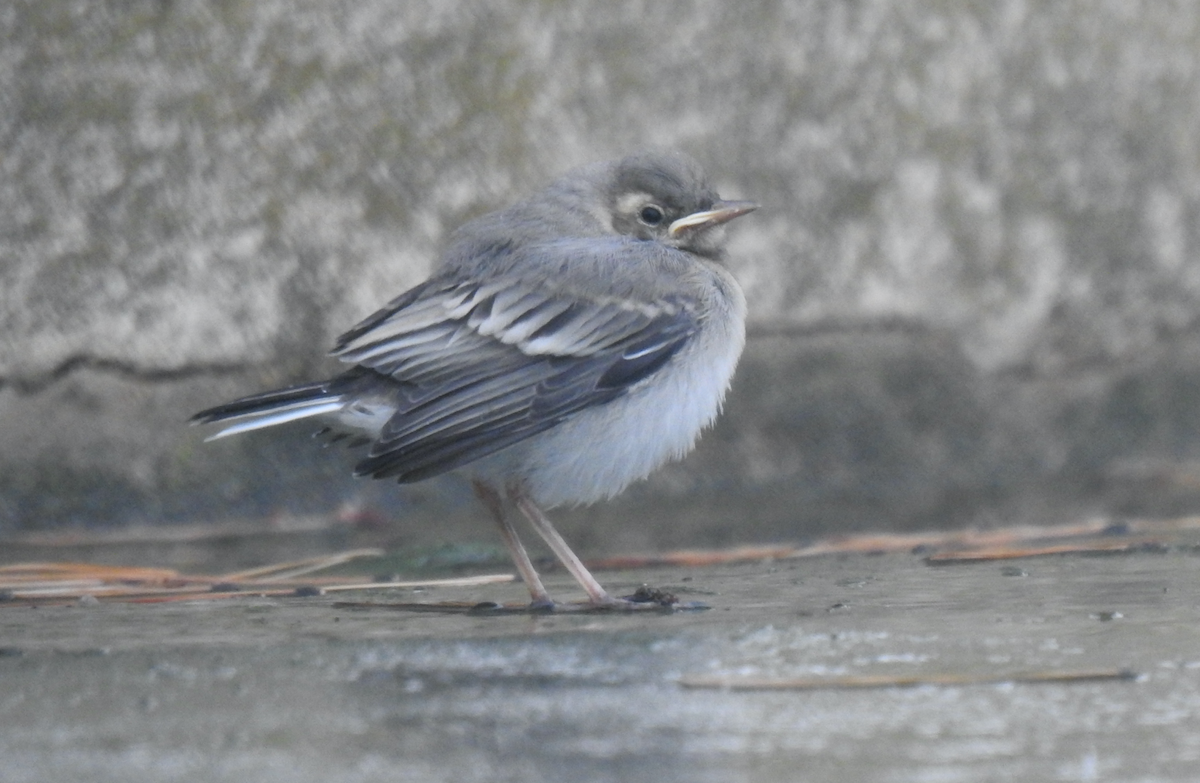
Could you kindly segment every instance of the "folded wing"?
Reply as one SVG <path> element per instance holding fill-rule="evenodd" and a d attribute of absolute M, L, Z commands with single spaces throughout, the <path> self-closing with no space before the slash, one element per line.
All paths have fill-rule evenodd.
<path fill-rule="evenodd" d="M 698 328 L 692 303 L 677 296 L 640 300 L 625 296 L 583 296 L 565 289 L 557 280 L 533 280 L 506 275 L 478 282 L 434 278 L 404 295 L 341 337 L 333 353 L 340 359 L 386 377 L 397 384 L 398 408 L 355 470 L 360 474 L 412 482 L 458 467 L 543 431 L 582 410 L 614 400 L 659 369 L 686 344 Z"/>

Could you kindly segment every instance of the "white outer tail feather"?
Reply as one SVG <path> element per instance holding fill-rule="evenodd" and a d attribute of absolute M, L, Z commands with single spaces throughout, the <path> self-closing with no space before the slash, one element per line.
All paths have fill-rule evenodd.
<path fill-rule="evenodd" d="M 264 411 L 251 412 L 234 418 L 245 418 L 245 420 L 224 428 L 204 440 L 207 442 L 230 436 L 294 421 L 336 412 L 341 410 L 346 403 L 339 397 L 300 402 Z"/>

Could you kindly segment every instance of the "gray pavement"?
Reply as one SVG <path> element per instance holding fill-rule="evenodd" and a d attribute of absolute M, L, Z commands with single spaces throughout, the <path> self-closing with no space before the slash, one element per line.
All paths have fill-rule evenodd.
<path fill-rule="evenodd" d="M 338 608 L 333 597 L 233 600 L 149 605 L 109 604 L 0 608 L 0 775 L 5 783 L 73 779 L 96 781 L 598 781 L 1192 781 L 1200 779 L 1200 561 L 1187 546 L 1166 551 L 1106 556 L 1057 556 L 934 568 L 910 554 L 840 556 L 690 569 L 666 568 L 604 574 L 604 582 L 620 590 L 647 582 L 709 604 L 710 610 L 659 615 L 472 616 Z M 683 687 L 688 677 L 986 676 L 1128 668 L 1138 679 L 1112 682 L 895 687 L 862 690 L 738 691 Z M 508 585 L 371 594 L 373 601 L 521 600 L 523 587 Z M 568 596 L 572 587 L 559 575 L 549 585 Z"/>

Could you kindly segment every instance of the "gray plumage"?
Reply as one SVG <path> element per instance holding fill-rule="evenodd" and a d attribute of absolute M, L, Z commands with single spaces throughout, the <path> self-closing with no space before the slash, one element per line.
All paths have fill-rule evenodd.
<path fill-rule="evenodd" d="M 498 523 L 536 604 L 552 604 L 504 512 L 504 496 L 521 508 L 596 604 L 620 604 L 599 586 L 549 524 L 539 508 L 591 502 L 614 495 L 667 460 L 682 456 L 717 414 L 744 342 L 745 303 L 740 288 L 723 266 L 723 223 L 756 208 L 748 202 L 721 202 L 694 161 L 677 153 L 645 153 L 572 171 L 525 201 L 473 220 L 457 230 L 429 280 L 403 294 L 339 338 L 332 354 L 353 367 L 331 380 L 247 397 L 196 414 L 196 423 L 229 422 L 213 439 L 309 417 L 321 420 L 336 437 L 370 445 L 355 473 L 409 483 L 456 469 L 467 474 Z"/>

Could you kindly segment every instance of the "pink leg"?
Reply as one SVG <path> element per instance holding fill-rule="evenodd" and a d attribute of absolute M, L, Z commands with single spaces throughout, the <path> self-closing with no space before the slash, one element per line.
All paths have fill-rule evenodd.
<path fill-rule="evenodd" d="M 628 602 L 610 596 L 573 552 L 542 511 L 520 486 L 509 486 L 509 496 L 529 520 L 536 531 L 546 542 L 557 557 L 586 592 L 591 603 L 595 605 L 624 605 Z"/>
<path fill-rule="evenodd" d="M 474 481 L 473 485 L 475 493 L 488 509 L 499 528 L 504 543 L 509 552 L 522 579 L 531 593 L 532 605 L 537 606 L 552 606 L 553 602 L 545 588 L 514 528 L 507 518 L 500 493 L 485 483 Z"/>

